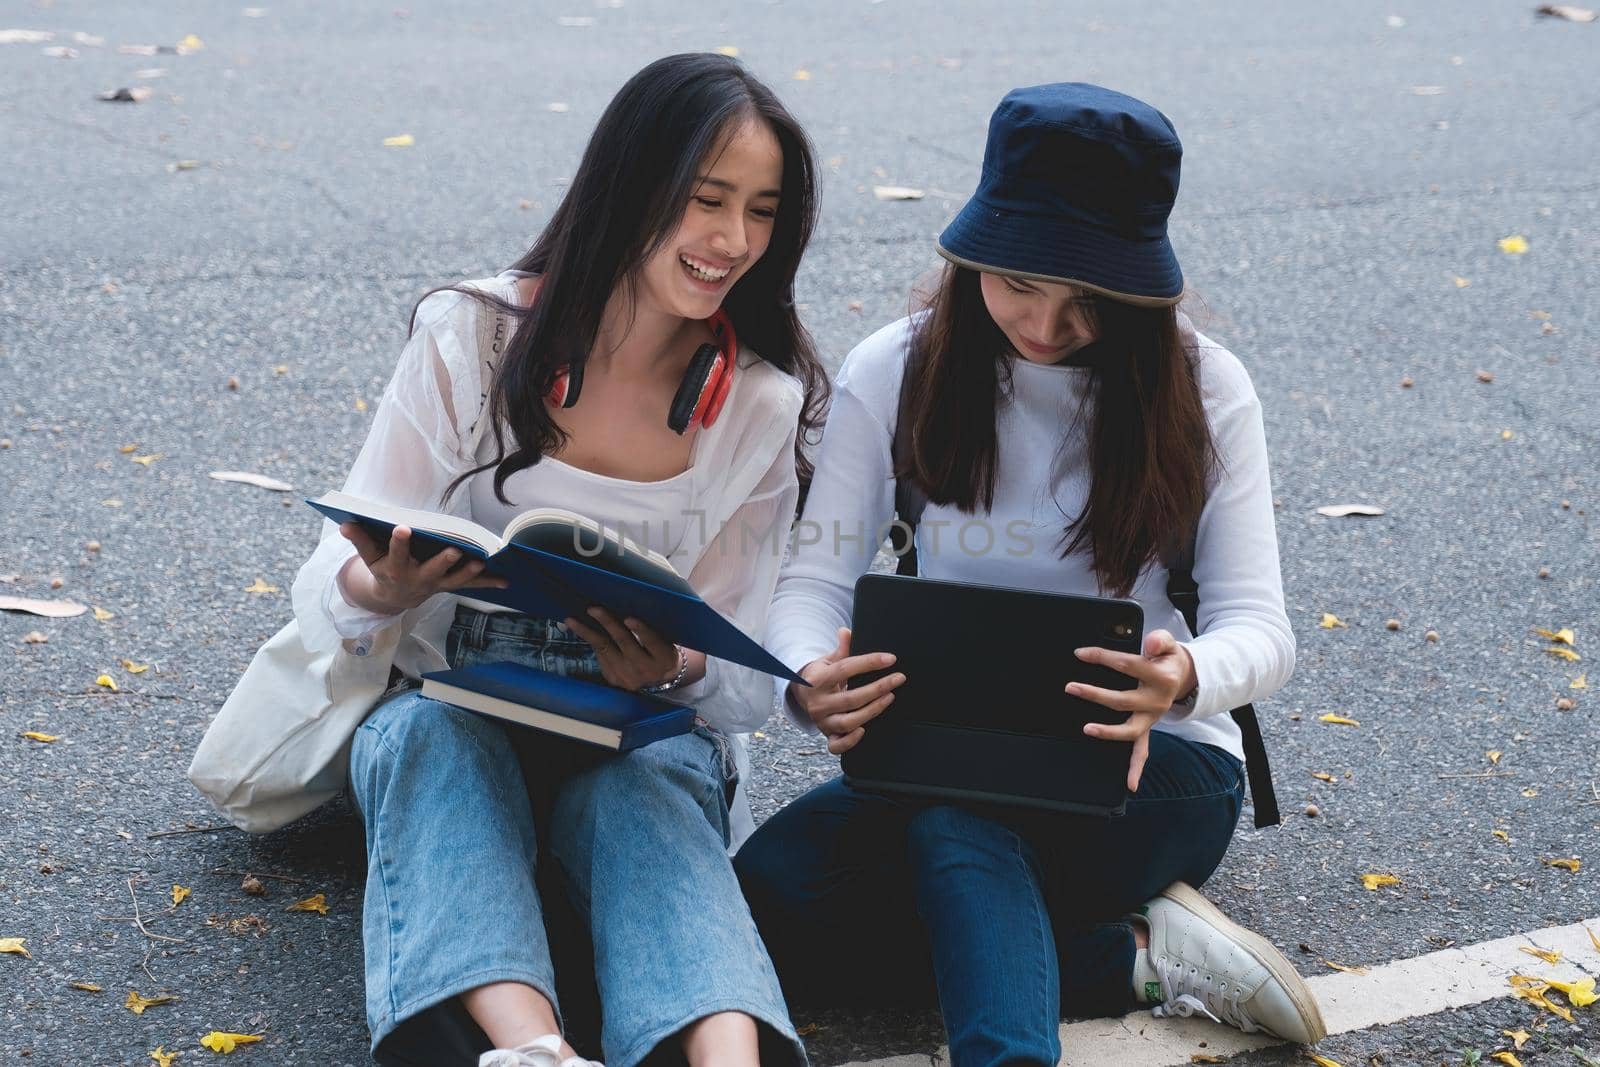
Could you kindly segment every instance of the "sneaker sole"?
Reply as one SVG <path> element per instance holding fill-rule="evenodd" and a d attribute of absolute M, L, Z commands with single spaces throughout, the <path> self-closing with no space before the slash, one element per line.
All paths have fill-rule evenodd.
<path fill-rule="evenodd" d="M 1327 1036 L 1327 1028 L 1314 996 L 1305 982 L 1287 958 L 1269 942 L 1258 934 L 1232 921 L 1205 897 L 1189 885 L 1179 882 L 1168 887 L 1161 895 L 1225 932 L 1231 938 L 1244 946 L 1257 961 L 1261 963 L 1288 993 L 1309 1035 L 1309 1043 L 1314 1043 Z"/>

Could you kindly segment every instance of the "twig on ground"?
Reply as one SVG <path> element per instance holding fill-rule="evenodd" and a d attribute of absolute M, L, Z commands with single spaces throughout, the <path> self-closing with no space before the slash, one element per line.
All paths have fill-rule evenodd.
<path fill-rule="evenodd" d="M 134 911 L 133 921 L 142 934 L 151 939 L 181 944 L 186 942 L 182 939 L 153 933 L 145 925 L 139 907 L 133 885 L 133 879 L 129 878 L 126 883 L 133 903 Z"/>
<path fill-rule="evenodd" d="M 212 869 L 211 873 L 247 877 L 251 876 L 279 880 L 294 883 L 307 884 L 312 880 L 264 872 L 257 870 L 244 870 L 228 869 L 219 867 Z"/>
<path fill-rule="evenodd" d="M 1481 779 L 1514 776 L 1516 770 L 1504 770 L 1502 771 L 1494 771 L 1474 773 L 1446 774 L 1437 775 L 1439 779 Z"/>
<path fill-rule="evenodd" d="M 146 840 L 181 835 L 210 833 L 233 829 L 232 824 L 225 823 L 209 826 L 157 832 L 146 835 Z"/>

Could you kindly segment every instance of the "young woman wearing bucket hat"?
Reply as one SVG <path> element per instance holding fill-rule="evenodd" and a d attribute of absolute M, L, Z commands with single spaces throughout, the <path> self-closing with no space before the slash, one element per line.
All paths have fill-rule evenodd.
<path fill-rule="evenodd" d="M 862 341 L 842 366 L 804 517 L 825 530 L 884 530 L 894 515 L 897 482 L 910 481 L 928 500 L 915 542 L 921 573 L 931 578 L 1138 599 L 1147 621 L 1141 656 L 1078 648 L 1076 656 L 1132 675 L 1136 690 L 1069 689 L 1129 717 L 1085 732 L 1134 742 L 1124 817 L 1000 813 L 858 791 L 837 778 L 809 792 L 768 821 L 740 851 L 735 865 L 790 998 L 845 1000 L 917 991 L 931 972 L 956 1066 L 1059 1061 L 1059 1017 L 1121 1014 L 1144 1002 L 1158 1014 L 1194 1014 L 1309 1044 L 1326 1033 L 1313 997 L 1290 963 L 1265 939 L 1230 921 L 1196 890 L 1220 864 L 1242 809 L 1244 746 L 1229 710 L 1270 695 L 1291 675 L 1295 644 L 1283 605 L 1261 407 L 1242 364 L 1177 313 L 1184 281 L 1165 229 L 1178 186 L 1181 144 L 1169 120 L 1145 103 L 1094 85 L 1053 84 L 1012 91 L 994 112 L 978 191 L 938 240 L 947 265 L 927 308 Z M 900 673 L 852 691 L 849 677 L 888 666 L 892 656 L 849 654 L 851 589 L 877 552 L 872 538 L 826 538 L 797 546 L 780 579 L 770 618 L 768 644 L 813 685 L 785 687 L 785 704 L 801 726 L 822 731 L 833 754 L 852 748 L 893 700 Z M 1202 597 L 1197 637 L 1167 596 L 1168 560 L 1190 541 Z M 986 554 L 929 534 L 938 519 L 1025 533 L 1030 552 L 1005 539 Z M 951 626 L 1003 625 L 1003 620 L 955 619 Z M 1004 663 L 972 663 L 971 670 L 1004 673 Z"/>

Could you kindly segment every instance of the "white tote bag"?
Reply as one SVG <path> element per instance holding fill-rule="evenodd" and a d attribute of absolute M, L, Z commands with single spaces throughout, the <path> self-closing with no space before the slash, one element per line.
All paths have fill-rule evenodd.
<path fill-rule="evenodd" d="M 261 833 L 280 828 L 324 803 L 344 787 L 351 740 L 359 725 L 385 691 L 403 626 L 399 621 L 371 637 L 362 656 L 348 650 L 355 642 L 343 642 L 332 651 L 310 652 L 300 638 L 298 622 L 291 621 L 260 649 L 201 740 L 187 776 L 229 822 L 246 831 Z"/>

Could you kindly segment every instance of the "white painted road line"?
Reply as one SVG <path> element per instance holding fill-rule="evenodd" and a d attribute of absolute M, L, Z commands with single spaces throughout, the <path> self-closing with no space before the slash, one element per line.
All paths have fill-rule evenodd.
<path fill-rule="evenodd" d="M 1600 916 L 1573 925 L 1547 928 L 1462 948 L 1452 948 L 1371 968 L 1367 974 L 1337 973 L 1308 979 L 1332 1035 L 1355 1031 L 1510 996 L 1509 976 L 1516 973 L 1565 981 L 1600 975 L 1600 955 L 1584 927 L 1600 935 Z M 1225 1057 L 1279 1042 L 1199 1019 L 1156 1019 L 1144 1010 L 1118 1019 L 1089 1020 L 1062 1025 L 1063 1067 L 1187 1067 L 1197 1051 Z M 848 1067 L 929 1067 L 928 1054 L 884 1058 Z M 1520 950 L 1523 946 L 1562 952 L 1562 962 L 1553 965 Z M 936 1054 L 940 1062 L 948 1062 L 948 1050 L 942 1047 Z M 1599 1004 L 1581 1011 L 1600 1011 Z"/>

